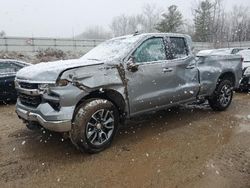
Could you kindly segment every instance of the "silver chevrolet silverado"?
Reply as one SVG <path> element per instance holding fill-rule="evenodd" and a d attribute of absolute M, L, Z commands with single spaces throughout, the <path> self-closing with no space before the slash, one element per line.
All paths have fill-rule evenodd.
<path fill-rule="evenodd" d="M 34 129 L 39 126 L 52 131 L 69 133 L 72 142 L 79 150 L 91 153 L 102 151 L 110 145 L 119 127 L 125 120 L 141 114 L 197 101 L 208 100 L 212 109 L 222 111 L 228 108 L 233 98 L 233 89 L 238 87 L 242 74 L 242 67 L 241 56 L 235 55 L 207 55 L 195 57 L 192 53 L 192 41 L 188 35 L 164 33 L 166 34 L 136 34 L 112 39 L 103 43 L 86 54 L 81 59 L 42 63 L 22 69 L 16 75 L 16 88 L 19 96 L 16 106 L 17 115 L 24 121 L 29 129 Z"/>

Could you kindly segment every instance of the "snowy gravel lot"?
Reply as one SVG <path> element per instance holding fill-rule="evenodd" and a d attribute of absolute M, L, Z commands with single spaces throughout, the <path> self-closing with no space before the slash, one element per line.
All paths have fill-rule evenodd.
<path fill-rule="evenodd" d="M 111 148 L 101 153 L 94 155 L 80 154 L 71 144 L 69 140 L 64 140 L 61 135 L 49 132 L 34 132 L 27 130 L 22 122 L 16 117 L 14 105 L 0 105 L 0 179 L 1 187 L 101 187 L 186 187 L 241 188 L 250 187 L 250 95 L 246 93 L 237 93 L 230 108 L 225 112 L 214 112 L 206 106 L 182 108 L 159 112 L 155 114 L 145 116 L 127 123 L 117 136 Z"/>

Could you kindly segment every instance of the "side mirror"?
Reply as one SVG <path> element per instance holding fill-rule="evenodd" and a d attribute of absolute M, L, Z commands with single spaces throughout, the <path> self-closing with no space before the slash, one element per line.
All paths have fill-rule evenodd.
<path fill-rule="evenodd" d="M 133 56 L 131 56 L 128 61 L 127 66 L 127 70 L 131 72 L 135 72 L 139 70 L 138 69 L 139 65 L 135 63 L 135 57 Z"/>

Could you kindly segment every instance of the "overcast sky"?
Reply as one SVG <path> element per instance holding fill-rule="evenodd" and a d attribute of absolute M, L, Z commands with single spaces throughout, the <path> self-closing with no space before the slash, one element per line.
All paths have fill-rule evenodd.
<path fill-rule="evenodd" d="M 1 9 L 0 10 L 0 31 L 3 30 L 10 36 L 59 37 L 72 37 L 73 33 L 78 34 L 91 25 L 100 25 L 108 27 L 113 17 L 122 14 L 127 14 L 127 15 L 139 13 L 144 4 L 148 3 L 155 4 L 160 7 L 165 9 L 172 4 L 176 4 L 182 12 L 186 18 L 191 19 L 191 8 L 196 0 L 0 0 Z M 250 6 L 250 0 L 224 0 L 227 9 L 231 9 L 235 4 L 239 5 Z"/>

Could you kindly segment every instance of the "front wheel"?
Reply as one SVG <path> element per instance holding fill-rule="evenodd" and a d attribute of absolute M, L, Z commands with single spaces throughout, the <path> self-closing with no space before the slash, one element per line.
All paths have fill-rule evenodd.
<path fill-rule="evenodd" d="M 90 153 L 96 153 L 101 151 L 107 148 L 111 143 L 116 133 L 118 126 L 118 120 L 119 116 L 116 107 L 110 101 L 103 99 L 92 99 L 87 101 L 86 101 L 78 106 L 76 110 L 74 118 L 72 123 L 72 127 L 70 135 L 72 143 L 77 147 L 80 151 Z"/>
<path fill-rule="evenodd" d="M 212 96 L 208 99 L 210 105 L 213 110 L 219 111 L 223 111 L 227 109 L 230 105 L 232 101 L 233 95 L 233 85 L 231 81 L 229 80 L 222 80 L 218 85 Z"/>

